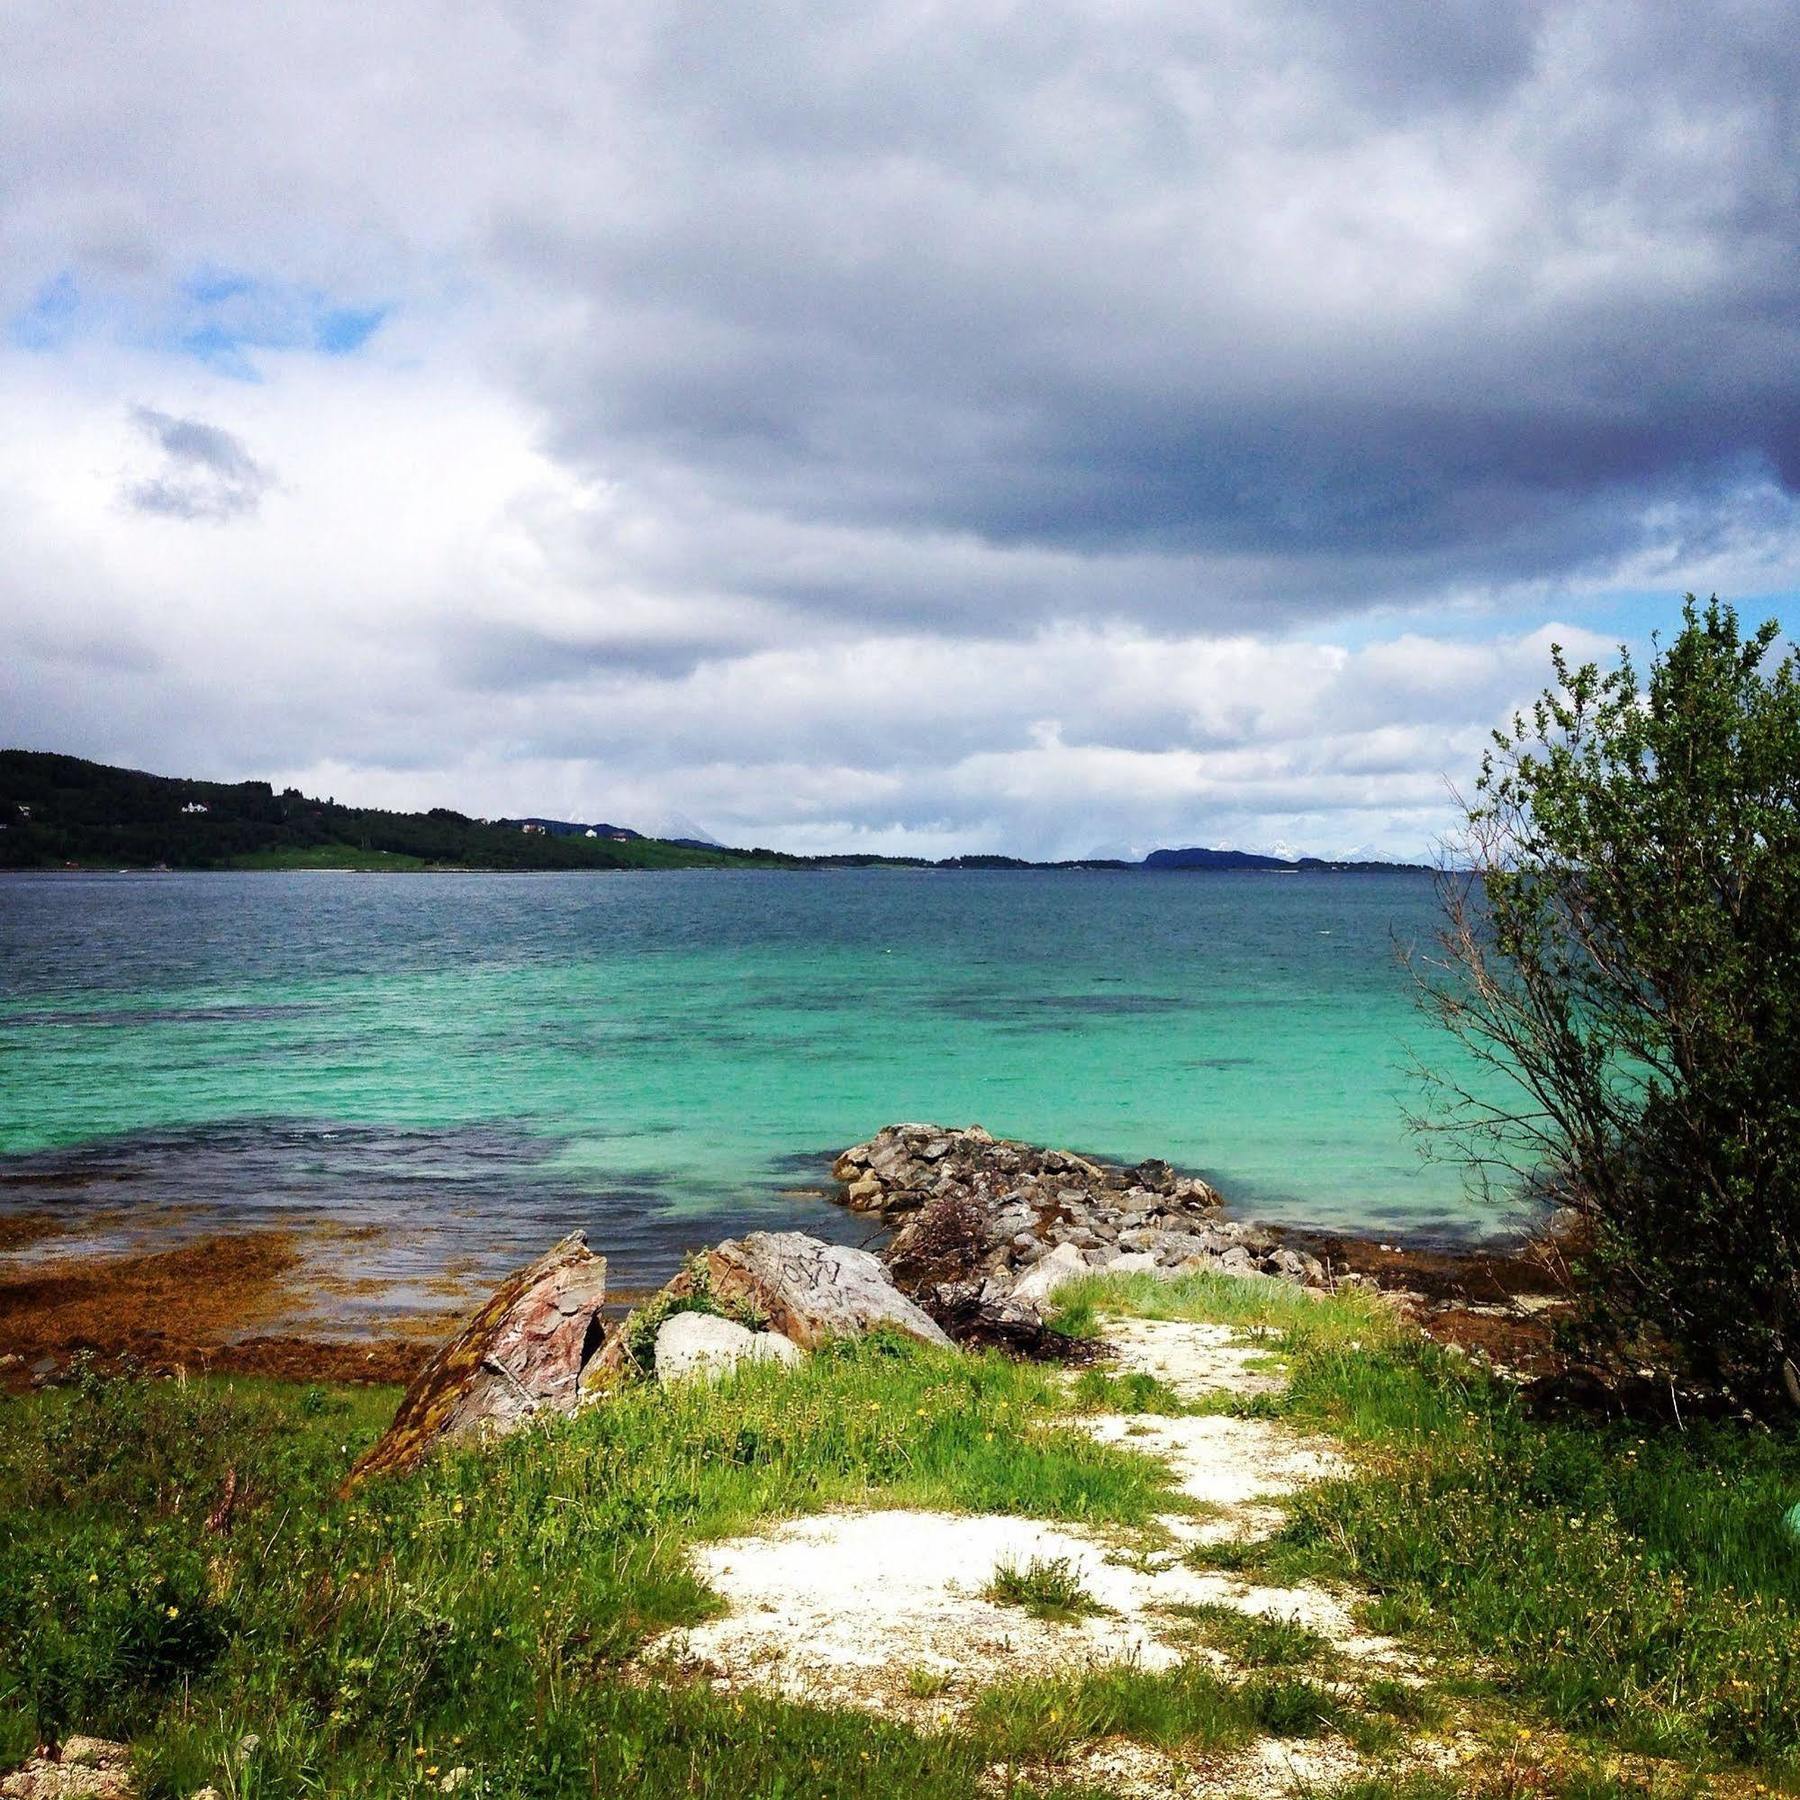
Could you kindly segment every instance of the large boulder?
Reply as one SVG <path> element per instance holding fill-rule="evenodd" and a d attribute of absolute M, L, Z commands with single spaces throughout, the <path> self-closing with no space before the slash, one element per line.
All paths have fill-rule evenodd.
<path fill-rule="evenodd" d="M 825 1242 L 797 1232 L 753 1232 L 738 1240 L 727 1240 L 708 1252 L 671 1287 L 678 1292 L 703 1280 L 712 1297 L 727 1310 L 751 1313 L 803 1349 L 812 1350 L 831 1338 L 860 1335 L 884 1327 L 929 1344 L 948 1345 L 947 1335 L 922 1309 L 900 1293 L 880 1260 L 870 1252 Z"/>
<path fill-rule="evenodd" d="M 692 1311 L 674 1314 L 661 1325 L 655 1340 L 653 1361 L 657 1378 L 663 1382 L 695 1376 L 713 1380 L 745 1361 L 777 1361 L 790 1364 L 802 1360 L 803 1353 L 792 1340 L 775 1331 L 753 1331 L 738 1322 L 716 1314 Z"/>
<path fill-rule="evenodd" d="M 606 1260 L 588 1249 L 583 1233 L 570 1234 L 536 1262 L 505 1279 L 468 1327 L 435 1354 L 407 1391 L 386 1434 L 355 1468 L 350 1479 L 413 1468 L 437 1444 L 504 1434 L 545 1413 L 572 1412 L 578 1402 L 583 1371 L 603 1343 L 605 1332 L 601 1311 L 606 1289 Z"/>

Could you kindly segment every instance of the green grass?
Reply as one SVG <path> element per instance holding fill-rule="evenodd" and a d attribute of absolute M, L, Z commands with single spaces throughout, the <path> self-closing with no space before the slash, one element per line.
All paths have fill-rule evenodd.
<path fill-rule="evenodd" d="M 1352 1476 L 1303 1491 L 1272 1545 L 1210 1545 L 1190 1554 L 1196 1566 L 1257 1572 L 1275 1580 L 1342 1579 L 1368 1592 L 1367 1623 L 1427 1645 L 1459 1666 L 1483 1671 L 1479 1685 L 1505 1705 L 1598 1747 L 1791 1779 L 1800 1764 L 1800 1547 L 1780 1521 L 1800 1497 L 1800 1432 L 1735 1422 L 1655 1427 L 1545 1422 L 1531 1418 L 1515 1390 L 1399 1327 L 1380 1305 L 1353 1291 L 1324 1301 L 1273 1282 L 1096 1276 L 1059 1293 L 1065 1329 L 1097 1331 L 1109 1310 L 1223 1322 L 1270 1334 L 1293 1370 L 1287 1395 L 1241 1407 L 1343 1439 L 1357 1466 Z"/>
<path fill-rule="evenodd" d="M 1683 1793 L 1693 1770 L 1781 1780 L 1800 1754 L 1800 1550 L 1779 1523 L 1800 1494 L 1800 1437 L 1736 1423 L 1653 1430 L 1532 1420 L 1512 1390 L 1412 1337 L 1360 1294 L 1311 1300 L 1279 1283 L 1083 1281 L 1064 1316 L 1092 1330 L 1110 1307 L 1225 1321 L 1262 1335 L 1292 1366 L 1289 1393 L 1256 1408 L 1343 1441 L 1353 1472 L 1299 1495 L 1275 1540 L 1194 1553 L 1280 1580 L 1339 1579 L 1365 1595 L 1365 1618 L 1440 1659 L 1429 1691 L 1357 1671 L 1294 1622 L 1188 1608 L 1201 1636 L 1236 1667 L 1118 1668 L 990 1688 L 960 1729 L 923 1733 L 872 1719 L 627 1674 L 646 1639 L 717 1604 L 687 1568 L 686 1547 L 776 1516 L 860 1503 L 999 1511 L 1147 1531 L 1172 1502 L 1153 1463 L 1080 1432 L 1070 1413 L 1112 1402 L 1179 1404 L 1130 1377 L 1082 1378 L 1071 1396 L 1043 1370 L 878 1338 L 820 1353 L 796 1370 L 754 1365 L 716 1385 L 629 1384 L 586 1414 L 340 1497 L 336 1484 L 391 1411 L 392 1392 L 98 1379 L 0 1402 L 0 1768 L 64 1727 L 132 1738 L 147 1800 L 215 1784 L 235 1800 L 422 1793 L 423 1770 L 474 1769 L 466 1796 L 946 1797 L 975 1791 L 994 1762 L 1034 1764 L 1115 1733 L 1184 1755 L 1233 1749 L 1259 1735 L 1337 1733 L 1376 1756 L 1454 1719 L 1520 1719 L 1570 1753 L 1553 1778 L 1521 1773 L 1509 1748 L 1453 1780 L 1372 1781 L 1375 1796 Z M 1005 1579 L 1016 1605 L 1091 1606 L 1073 1573 L 1037 1565 Z M 1619 1750 L 1671 1759 L 1649 1787 L 1594 1770 Z M 230 1470 L 239 1498 L 230 1532 L 206 1528 Z M 907 1690 L 930 1699 L 942 1678 L 915 1670 Z M 262 1741 L 249 1766 L 233 1761 L 244 1733 Z"/>
<path fill-rule="evenodd" d="M 1356 1474 L 1303 1492 L 1292 1505 L 1290 1524 L 1269 1547 L 1213 1545 L 1192 1554 L 1199 1566 L 1249 1570 L 1280 1580 L 1344 1579 L 1371 1593 L 1367 1622 L 1482 1668 L 1503 1700 L 1597 1744 L 1714 1767 L 1739 1763 L 1768 1774 L 1792 1772 L 1800 1751 L 1800 1548 L 1781 1526 L 1782 1513 L 1800 1497 L 1800 1436 L 1741 1423 L 1652 1428 L 1533 1420 L 1513 1388 L 1408 1335 L 1348 1333 L 1327 1318 L 1291 1336 L 1292 1385 L 1273 1410 L 1302 1428 L 1338 1435 L 1355 1454 Z"/>
<path fill-rule="evenodd" d="M 1079 1571 L 1070 1557 L 1032 1559 L 1023 1565 L 1008 1560 L 998 1565 L 981 1595 L 992 1603 L 1019 1608 L 1046 1622 L 1072 1622 L 1107 1610 L 1082 1586 Z"/>
<path fill-rule="evenodd" d="M 417 871 L 431 866 L 422 858 L 406 854 L 367 849 L 346 844 L 322 844 L 268 849 L 241 854 L 230 859 L 228 866 L 235 869 L 268 871 L 299 870 Z"/>
<path fill-rule="evenodd" d="M 1277 1280 L 1246 1280 L 1199 1271 L 1169 1279 L 1145 1273 L 1111 1277 L 1102 1272 L 1077 1278 L 1056 1291 L 1054 1323 L 1064 1331 L 1083 1336 L 1103 1335 L 1103 1317 L 1112 1312 L 1152 1319 L 1195 1320 L 1234 1326 L 1251 1335 L 1268 1335 L 1271 1348 L 1296 1349 L 1316 1344 L 1367 1345 L 1397 1341 L 1403 1334 L 1390 1310 L 1377 1298 L 1357 1288 L 1326 1297 Z"/>
<path fill-rule="evenodd" d="M 981 1773 L 980 1746 L 824 1712 L 623 1680 L 622 1666 L 655 1630 L 704 1617 L 715 1602 L 685 1566 L 685 1545 L 778 1514 L 858 1502 L 1012 1511 L 1073 1520 L 1143 1523 L 1162 1505 L 1158 1473 L 1139 1459 L 1046 1420 L 1058 1396 L 1039 1370 L 876 1338 L 816 1355 L 796 1371 L 754 1366 L 718 1386 L 630 1386 L 584 1415 L 338 1498 L 334 1485 L 383 1423 L 393 1395 L 104 1380 L 0 1403 L 0 1767 L 64 1727 L 135 1739 L 150 1796 L 235 1780 L 231 1747 L 256 1734 L 255 1796 L 417 1793 L 416 1766 L 479 1768 L 490 1794 L 967 1794 Z M 205 1526 L 230 1468 L 242 1499 L 228 1536 Z"/>
<path fill-rule="evenodd" d="M 1363 1452 L 1359 1475 L 1303 1494 L 1276 1552 L 1276 1566 L 1329 1568 L 1374 1591 L 1372 1623 L 1414 1632 L 1495 1664 L 1497 1685 L 1559 1724 L 1644 1753 L 1782 1766 L 1800 1754 L 1800 1546 L 1782 1530 L 1782 1513 L 1800 1497 L 1800 1438 L 1740 1424 L 1644 1430 L 1595 1424 L 1547 1425 L 1527 1417 L 1514 1392 L 1424 1345 L 1354 1355 L 1318 1346 L 1297 1358 L 1289 1416 L 1343 1434 Z"/>
<path fill-rule="evenodd" d="M 1097 1368 L 1081 1370 L 1075 1381 L 1073 1393 L 1077 1409 L 1087 1413 L 1112 1412 L 1134 1414 L 1144 1413 L 1177 1416 L 1192 1410 L 1168 1384 L 1141 1370 L 1115 1374 Z"/>
<path fill-rule="evenodd" d="M 1246 1681 L 1232 1681 L 1199 1662 L 1187 1661 L 1159 1672 L 1124 1663 L 1079 1673 L 1001 1683 L 985 1691 L 973 1710 L 973 1729 L 994 1757 L 1005 1760 L 1047 1760 L 1064 1756 L 1081 1744 L 1120 1735 L 1165 1751 L 1214 1752 L 1237 1748 L 1260 1736 L 1305 1737 L 1330 1729 L 1343 1709 L 1330 1694 L 1308 1681 L 1289 1675 L 1257 1675 Z"/>
<path fill-rule="evenodd" d="M 1329 1640 L 1301 1624 L 1297 1619 L 1245 1612 L 1233 1606 L 1213 1603 L 1178 1606 L 1170 1611 L 1199 1625 L 1205 1640 L 1231 1658 L 1234 1663 L 1247 1667 L 1286 1667 L 1318 1662 L 1331 1648 Z"/>

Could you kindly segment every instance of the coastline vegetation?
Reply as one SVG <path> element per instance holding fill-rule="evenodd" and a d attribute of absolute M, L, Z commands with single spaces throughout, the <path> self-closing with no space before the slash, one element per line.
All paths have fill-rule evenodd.
<path fill-rule="evenodd" d="M 1431 1103 L 1425 1120 L 1483 1175 L 1559 1209 L 1585 1347 L 1607 1378 L 1646 1363 L 1731 1403 L 1791 1413 L 1800 1396 L 1800 963 L 1800 654 L 1777 655 L 1779 625 L 1746 631 L 1732 607 L 1687 596 L 1679 632 L 1655 650 L 1641 679 L 1628 652 L 1608 672 L 1553 653 L 1555 682 L 1495 737 L 1467 811 L 1458 871 L 1443 880 L 1448 919 L 1439 956 L 1419 968 L 1422 1002 L 1466 1053 L 1454 1067 L 1493 1073 L 1492 1085 L 1426 1065 Z"/>
<path fill-rule="evenodd" d="M 467 1795 L 931 1795 L 1058 1792 L 1025 1772 L 1106 1737 L 1211 1754 L 1268 1736 L 1335 1734 L 1376 1760 L 1419 1732 L 1462 1745 L 1454 1787 L 1412 1770 L 1355 1790 L 1363 1795 L 1683 1793 L 1687 1784 L 1785 1782 L 1800 1768 L 1800 1552 L 1781 1523 L 1800 1486 L 1800 1446 L 1756 1424 L 1571 1426 L 1534 1419 L 1515 1386 L 1431 1344 L 1361 1290 L 1315 1299 L 1277 1282 L 1090 1278 L 1071 1293 L 1061 1323 L 1091 1330 L 1141 1304 L 1161 1317 L 1215 1319 L 1259 1336 L 1293 1371 L 1288 1390 L 1235 1405 L 1340 1440 L 1352 1471 L 1300 1493 L 1275 1537 L 1211 1555 L 1253 1575 L 1345 1584 L 1366 1623 L 1437 1658 L 1428 1683 L 1352 1682 L 1331 1648 L 1293 1622 L 1192 1617 L 1216 1658 L 998 1685 L 956 1725 L 932 1730 L 714 1688 L 671 1668 L 646 1681 L 632 1660 L 662 1628 L 703 1619 L 714 1604 L 683 1551 L 768 1518 L 853 1503 L 1017 1512 L 1141 1534 L 1180 1502 L 1151 1461 L 1071 1428 L 1081 1395 L 1038 1368 L 878 1337 L 818 1354 L 796 1370 L 752 1364 L 716 1385 L 634 1384 L 588 1412 L 342 1495 L 342 1474 L 385 1422 L 393 1391 L 101 1377 L 0 1402 L 0 1767 L 43 1739 L 76 1729 L 131 1738 L 145 1795 L 422 1794 L 461 1768 Z M 1082 1606 L 1038 1571 L 1017 1571 L 1022 1602 Z"/>

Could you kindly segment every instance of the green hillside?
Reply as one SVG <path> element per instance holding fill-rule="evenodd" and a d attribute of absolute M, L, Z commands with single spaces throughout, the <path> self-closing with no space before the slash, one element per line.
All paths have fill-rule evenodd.
<path fill-rule="evenodd" d="M 159 776 L 50 753 L 3 750 L 0 758 L 0 868 L 65 866 L 283 869 L 334 868 L 412 870 L 430 867 L 523 870 L 792 866 L 804 861 L 770 852 L 711 849 L 644 838 L 619 841 L 523 830 L 519 825 L 476 820 L 444 808 L 409 814 L 346 806 L 254 781 L 228 784 Z"/>

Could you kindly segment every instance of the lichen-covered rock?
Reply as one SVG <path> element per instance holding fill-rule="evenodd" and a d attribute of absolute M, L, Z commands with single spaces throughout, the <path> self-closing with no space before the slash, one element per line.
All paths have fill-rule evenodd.
<path fill-rule="evenodd" d="M 64 1741 L 56 1758 L 34 1757 L 0 1780 L 0 1795 L 6 1800 L 133 1800 L 135 1792 L 130 1776 L 130 1751 L 126 1744 L 74 1734 Z"/>
<path fill-rule="evenodd" d="M 769 1360 L 792 1364 L 802 1359 L 803 1353 L 792 1340 L 775 1331 L 756 1332 L 733 1320 L 714 1314 L 689 1310 L 669 1317 L 656 1335 L 653 1360 L 657 1379 L 667 1381 L 694 1376 L 715 1379 L 745 1361 Z"/>
<path fill-rule="evenodd" d="M 545 1413 L 572 1411 L 578 1402 L 582 1372 L 604 1339 L 605 1259 L 590 1251 L 581 1232 L 570 1234 L 534 1264 L 507 1277 L 466 1329 L 439 1349 L 408 1390 L 387 1433 L 359 1463 L 350 1478 L 410 1469 L 439 1443 L 504 1434 Z"/>
<path fill-rule="evenodd" d="M 756 1232 L 725 1242 L 704 1254 L 705 1279 L 712 1295 L 725 1306 L 751 1312 L 802 1349 L 812 1350 L 830 1338 L 861 1335 L 877 1328 L 891 1329 L 926 1343 L 946 1345 L 949 1338 L 925 1312 L 899 1292 L 883 1263 L 873 1253 L 824 1242 L 797 1232 Z M 677 1278 L 674 1288 L 695 1278 L 691 1271 Z"/>

